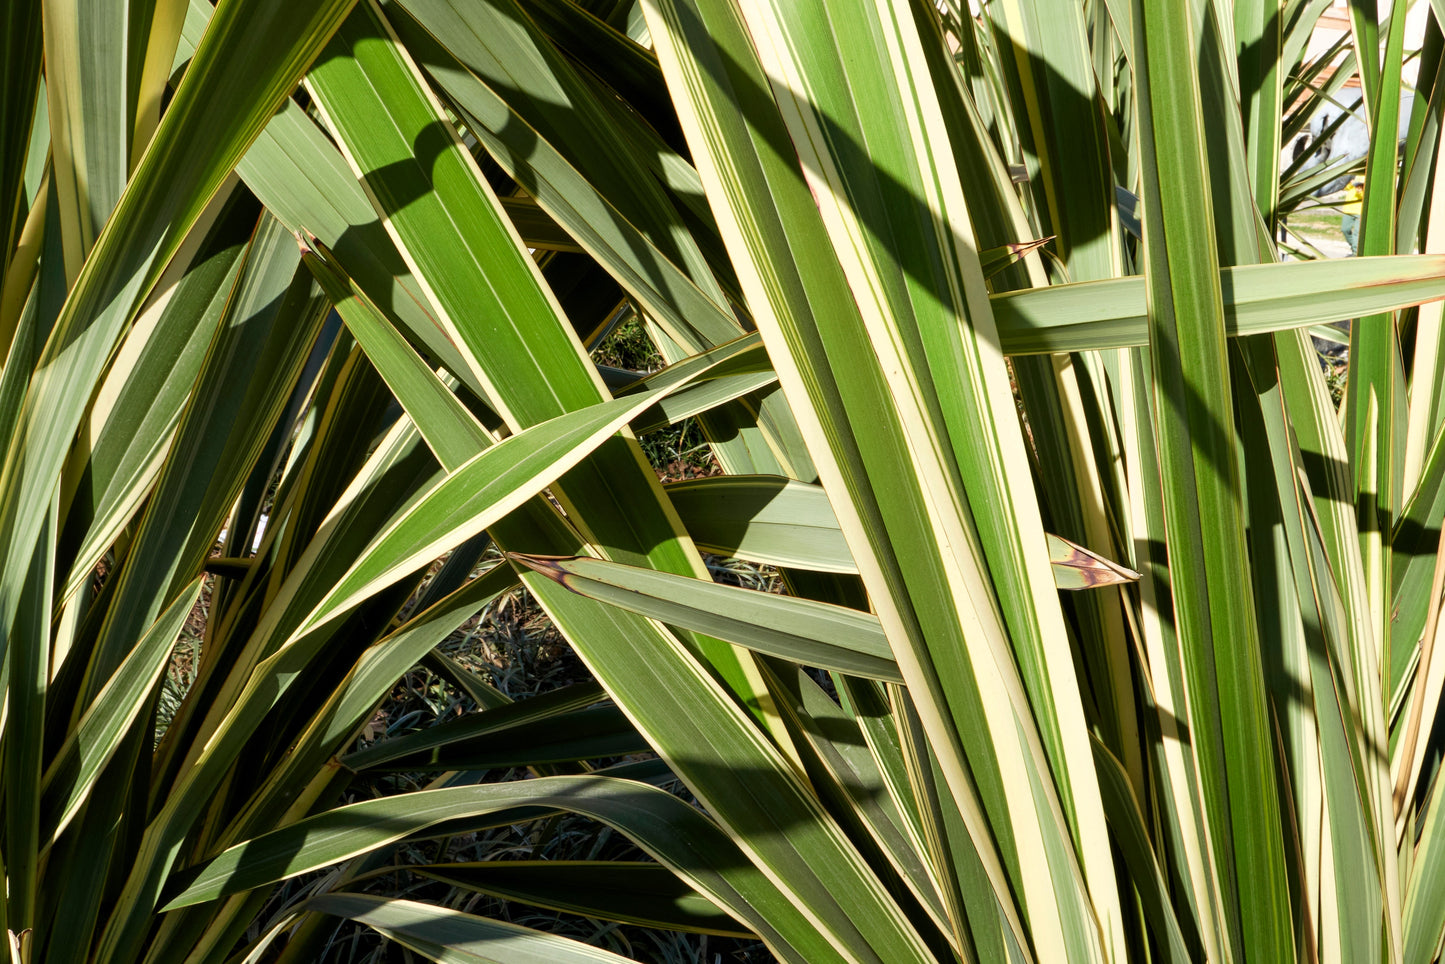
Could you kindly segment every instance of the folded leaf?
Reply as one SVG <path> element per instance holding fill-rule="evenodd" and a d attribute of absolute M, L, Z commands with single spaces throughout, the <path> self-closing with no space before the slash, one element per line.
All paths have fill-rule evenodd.
<path fill-rule="evenodd" d="M 401 945 L 442 964 L 600 964 L 627 961 L 619 955 L 575 941 L 506 922 L 470 915 L 448 908 L 406 900 L 359 894 L 328 894 L 308 902 L 308 909 L 361 921 Z"/>
<path fill-rule="evenodd" d="M 892 682 L 902 681 L 881 626 L 874 615 L 805 599 L 775 595 L 584 557 L 560 558 L 510 553 L 509 558 L 557 582 L 576 593 L 672 624 L 682 626 L 758 651 L 811 666 Z"/>
<path fill-rule="evenodd" d="M 1225 267 L 1219 271 L 1226 333 L 1234 336 L 1302 328 L 1352 319 L 1445 298 L 1445 255 L 1419 255 Z M 1148 344 L 1144 278 L 1134 277 L 1043 287 L 991 296 L 991 302 L 1004 354 L 1051 353 L 1137 346 Z"/>

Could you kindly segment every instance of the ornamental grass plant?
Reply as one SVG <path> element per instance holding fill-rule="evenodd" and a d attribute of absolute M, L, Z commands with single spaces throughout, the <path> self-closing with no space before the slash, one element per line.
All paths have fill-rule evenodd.
<path fill-rule="evenodd" d="M 1445 938 L 1445 719 L 1445 551 L 1445 198 L 1445 43 L 1439 3 L 1348 0 L 1338 42 L 1310 45 L 1329 0 L 228 0 L 11 0 L 0 15 L 0 861 L 0 928 L 20 964 L 308 964 L 332 953 L 339 919 L 386 939 L 371 959 L 593 962 L 749 946 L 797 964 L 1431 963 Z M 577 679 L 534 693 L 506 692 L 447 641 L 519 592 L 578 661 Z M 1287 224 L 1335 182 L 1365 174 L 1358 258 L 1326 260 Z M 487 912 L 479 896 L 697 939 L 603 945 L 603 934 Z M 442 687 L 413 725 L 385 726 L 409 678 Z M 499 829 L 564 827 L 575 844 L 518 855 Z M 1365 156 L 1317 161 L 1346 118 L 1370 131 Z M 1347 367 L 1321 361 L 1318 338 L 1347 342 Z M 624 324 L 634 355 L 597 353 Z M 1419 46 L 1405 41 L 1413 7 L 1427 15 Z"/>

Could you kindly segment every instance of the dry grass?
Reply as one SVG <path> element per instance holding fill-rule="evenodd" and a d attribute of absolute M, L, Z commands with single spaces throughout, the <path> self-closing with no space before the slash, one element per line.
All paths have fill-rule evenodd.
<path fill-rule="evenodd" d="M 436 841 L 405 842 L 362 862 L 370 872 L 382 871 L 356 889 L 435 903 L 577 939 L 635 960 L 674 964 L 763 964 L 774 959 L 760 943 L 655 930 L 558 913 L 455 888 L 415 874 L 408 867 L 426 863 L 492 860 L 639 860 L 647 857 L 626 838 L 591 820 L 569 814 L 548 819 L 482 830 Z M 523 700 L 560 687 L 590 680 L 587 670 L 538 605 L 523 588 L 501 596 L 453 633 L 438 649 L 514 700 Z M 400 680 L 372 723 L 368 735 L 380 741 L 425 728 L 476 708 L 472 701 L 446 678 L 420 665 Z M 360 924 L 330 920 L 319 964 L 375 964 L 413 960 Z M 356 798 L 426 786 L 435 774 L 390 774 L 351 788 Z M 740 582 L 752 578 L 759 588 L 777 578 L 717 560 L 718 568 Z M 304 897 L 309 877 L 293 882 L 275 904 L 280 908 Z M 524 779 L 531 775 L 527 770 L 511 769 L 482 774 L 484 782 Z"/>
<path fill-rule="evenodd" d="M 566 814 L 547 819 L 481 830 L 440 840 L 407 841 L 346 864 L 281 883 L 247 932 L 246 943 L 253 942 L 290 915 L 291 909 L 319 890 L 334 887 L 340 873 L 357 880 L 347 888 L 430 902 L 567 936 L 632 959 L 680 964 L 763 964 L 774 959 L 761 943 L 648 929 L 548 911 L 456 888 L 416 874 L 409 868 L 426 863 L 489 860 L 639 860 L 647 857 L 624 837 L 591 820 Z M 530 594 L 520 587 L 493 600 L 440 643 L 438 651 L 514 701 L 592 679 L 585 666 Z M 480 709 L 472 698 L 451 679 L 420 664 L 400 679 L 359 736 L 359 745 L 386 741 Z M 292 938 L 319 950 L 318 964 L 373 964 L 419 960 L 359 923 L 309 917 Z M 187 620 L 162 683 L 156 738 L 160 737 L 194 681 L 211 609 L 213 578 L 206 575 L 200 598 Z M 643 449 L 663 482 L 722 472 L 694 420 L 642 437 Z M 600 362 L 637 371 L 653 371 L 663 363 L 634 318 L 617 327 L 596 354 Z M 782 581 L 771 568 L 707 555 L 705 560 L 715 580 L 768 592 L 782 591 Z M 347 801 L 423 788 L 437 777 L 432 773 L 367 773 L 348 788 Z M 444 558 L 437 561 L 396 620 L 403 621 L 415 611 Z M 468 775 L 485 783 L 529 778 L 528 769 L 507 769 Z M 495 549 L 490 549 L 473 577 L 501 560 Z M 291 961 L 281 940 L 265 960 Z M 671 789 L 696 803 L 679 783 Z"/>
<path fill-rule="evenodd" d="M 405 842 L 348 864 L 343 873 L 360 879 L 348 888 L 435 903 L 577 939 L 635 960 L 683 964 L 761 964 L 775 960 L 761 943 L 656 930 L 547 911 L 441 884 L 408 869 L 424 863 L 490 860 L 635 860 L 647 857 L 626 838 L 591 820 L 569 814 L 538 821 L 485 829 L 441 840 Z M 558 688 L 590 680 L 589 672 L 529 593 L 520 587 L 494 600 L 450 635 L 437 650 L 513 700 L 524 700 Z M 454 681 L 420 664 L 401 678 L 360 736 L 363 743 L 393 739 L 479 709 Z M 418 959 L 360 924 L 327 918 L 304 925 L 319 952 L 316 964 L 377 964 Z M 696 424 L 692 420 L 642 438 L 643 449 L 663 482 L 721 472 Z M 637 371 L 653 371 L 662 364 L 635 318 L 613 331 L 596 355 L 600 362 Z M 167 700 L 179 701 L 192 680 L 210 599 L 208 585 L 176 650 L 166 682 Z M 246 935 L 253 941 L 315 890 L 335 884 L 337 871 L 331 868 L 281 885 Z M 710 556 L 705 561 L 716 580 L 766 591 L 781 591 L 781 579 L 769 568 Z M 350 800 L 422 788 L 436 779 L 431 773 L 365 774 L 347 791 Z M 485 782 L 525 779 L 532 774 L 523 768 L 470 775 Z M 403 620 L 414 610 L 426 581 L 398 617 Z M 494 549 L 483 560 L 484 567 L 498 560 Z M 693 802 L 684 787 L 674 783 L 673 790 Z M 597 766 L 621 761 L 593 761 Z"/>

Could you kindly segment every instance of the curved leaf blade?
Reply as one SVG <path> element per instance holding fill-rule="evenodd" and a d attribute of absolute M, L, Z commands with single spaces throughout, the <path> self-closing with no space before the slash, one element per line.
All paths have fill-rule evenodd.
<path fill-rule="evenodd" d="M 1353 319 L 1445 298 L 1445 255 L 1428 254 L 1225 267 L 1219 270 L 1225 334 L 1235 336 L 1301 328 Z M 1148 341 L 1144 277 L 1132 277 L 1034 288 L 990 297 L 1005 354 L 1075 351 L 1147 345 Z"/>
<path fill-rule="evenodd" d="M 670 930 L 745 938 L 753 936 L 661 864 L 617 861 L 490 861 L 486 862 L 426 865 L 415 870 L 424 876 L 462 888 L 564 912 Z"/>
<path fill-rule="evenodd" d="M 628 960 L 616 954 L 565 938 L 502 921 L 489 919 L 419 902 L 361 894 L 327 894 L 309 901 L 306 908 L 362 922 L 398 943 L 441 964 L 611 964 Z"/>
<path fill-rule="evenodd" d="M 903 682 L 880 622 L 874 615 L 833 605 L 735 587 L 585 557 L 561 558 L 509 553 L 509 558 L 555 581 L 575 593 L 662 621 L 698 631 L 754 650 L 820 668 L 897 683 Z"/>

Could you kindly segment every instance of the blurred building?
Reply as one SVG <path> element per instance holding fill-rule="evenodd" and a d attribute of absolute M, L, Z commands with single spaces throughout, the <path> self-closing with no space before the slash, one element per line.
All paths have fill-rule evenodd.
<path fill-rule="evenodd" d="M 1287 168 L 1299 153 L 1309 149 L 1313 155 L 1307 163 L 1307 167 L 1351 157 L 1363 156 L 1368 147 L 1369 138 L 1365 120 L 1360 114 L 1361 89 L 1358 76 L 1353 76 L 1340 88 L 1332 103 L 1324 105 L 1311 117 L 1307 133 L 1282 146 L 1282 162 Z M 1406 87 L 1402 92 L 1402 106 L 1399 122 L 1399 134 L 1402 139 L 1408 127 L 1418 72 L 1418 58 L 1410 58 L 1410 52 L 1418 50 L 1423 42 L 1431 5 L 1417 2 L 1407 14 L 1405 41 L 1406 61 L 1403 73 Z M 1333 0 L 1316 24 L 1306 51 L 1306 64 L 1327 55 L 1340 39 L 1351 33 L 1347 0 Z M 1338 55 L 1335 62 L 1320 72 L 1316 83 L 1323 86 L 1339 67 L 1344 58 Z M 1341 113 L 1350 114 L 1331 135 L 1322 137 Z M 1385 17 L 1390 5 L 1386 2 L 1381 4 L 1381 18 Z"/>

